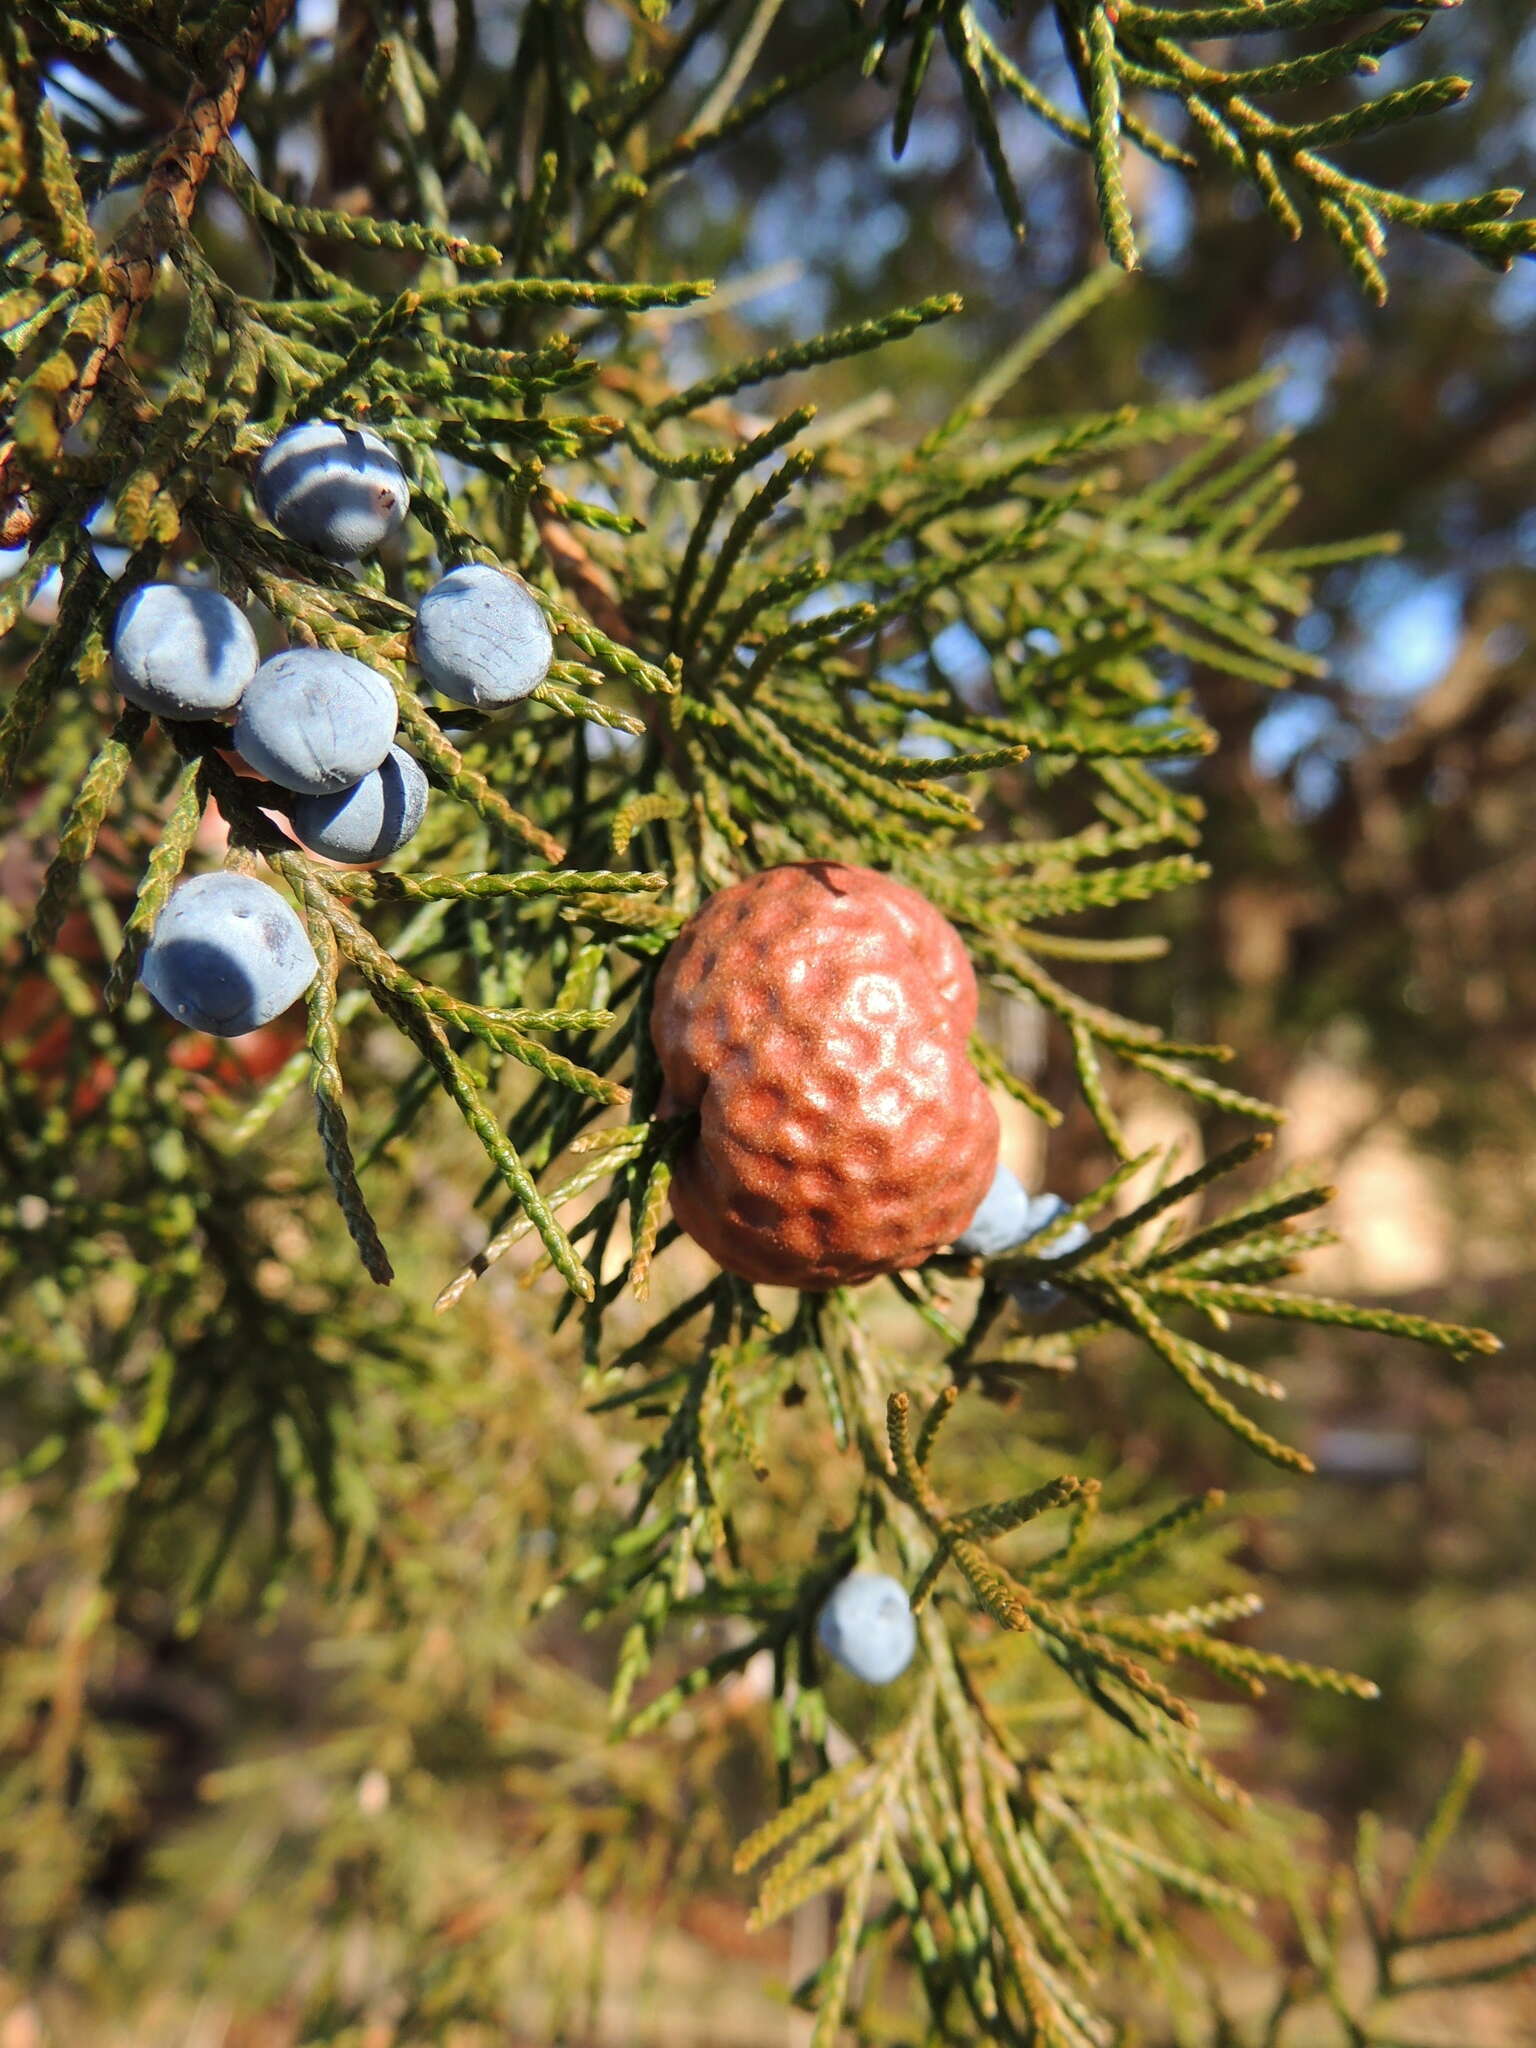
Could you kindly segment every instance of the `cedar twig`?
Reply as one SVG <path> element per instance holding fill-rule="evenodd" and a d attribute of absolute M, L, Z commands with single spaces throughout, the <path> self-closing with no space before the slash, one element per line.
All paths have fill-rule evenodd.
<path fill-rule="evenodd" d="M 57 396 L 55 416 L 60 437 L 82 419 L 99 384 L 124 349 L 136 318 L 152 296 L 162 261 L 188 230 L 203 181 L 235 122 L 243 92 L 268 43 L 290 15 L 295 0 L 259 0 L 248 21 L 218 55 L 206 78 L 192 82 L 180 121 L 160 151 L 148 175 L 139 211 L 113 243 L 102 270 L 109 306 L 101 328 L 69 385 Z M 18 497 L 23 481 L 15 440 L 0 441 L 0 503 Z M 13 510 L 5 515 L 8 534 L 21 515 Z"/>

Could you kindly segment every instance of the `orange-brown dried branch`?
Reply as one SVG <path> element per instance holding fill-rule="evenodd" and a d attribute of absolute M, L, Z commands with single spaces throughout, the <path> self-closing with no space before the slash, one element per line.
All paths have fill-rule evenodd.
<path fill-rule="evenodd" d="M 634 646 L 635 633 L 623 611 L 615 582 L 596 561 L 572 529 L 536 491 L 531 510 L 540 541 L 560 583 L 576 597 L 600 631 L 623 646 Z"/>
<path fill-rule="evenodd" d="M 110 306 L 103 328 L 57 403 L 56 417 L 61 434 L 80 421 L 105 373 L 124 348 L 135 319 L 152 294 L 161 261 L 187 231 L 203 183 L 220 146 L 234 124 L 245 88 L 269 41 L 290 15 L 296 0 L 259 0 L 246 24 L 220 52 L 206 79 L 193 81 L 181 117 L 149 173 L 140 210 L 114 242 L 103 269 Z M 0 502 L 17 493 L 22 485 L 15 442 L 0 442 Z"/>

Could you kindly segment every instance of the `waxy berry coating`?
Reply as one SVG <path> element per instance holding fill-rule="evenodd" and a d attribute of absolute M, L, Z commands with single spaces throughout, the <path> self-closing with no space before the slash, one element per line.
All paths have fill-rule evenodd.
<path fill-rule="evenodd" d="M 553 656 L 553 639 L 545 613 L 524 581 L 486 564 L 468 564 L 450 571 L 426 595 L 419 606 L 414 635 L 414 652 L 426 678 L 436 690 L 457 702 L 492 711 L 525 697 L 544 679 Z"/>
<path fill-rule="evenodd" d="M 275 1019 L 309 987 L 319 966 L 307 932 L 289 901 L 256 878 L 232 872 L 203 874 L 177 886 L 157 921 L 141 965 L 140 980 L 164 1010 L 190 1028 L 218 1036 L 241 1036 Z"/>
<path fill-rule="evenodd" d="M 408 481 L 388 444 L 370 429 L 343 422 L 312 420 L 285 429 L 264 453 L 255 472 L 256 495 L 264 513 L 278 530 L 334 561 L 345 562 L 374 551 L 403 524 L 411 501 Z"/>
<path fill-rule="evenodd" d="M 393 688 L 383 676 L 346 654 L 299 646 L 268 658 L 242 697 L 234 732 L 235 747 L 247 764 L 282 788 L 301 795 L 323 796 L 347 789 L 380 765 L 389 753 L 399 712 Z"/>
<path fill-rule="evenodd" d="M 670 1195 L 678 1224 L 729 1271 L 756 1282 L 820 1290 L 915 1266 L 966 1229 L 993 1179 L 998 1147 L 997 1116 L 967 1050 L 978 1004 L 974 975 L 958 933 L 920 894 L 887 876 L 832 861 L 773 868 L 718 892 L 692 919 L 669 950 L 658 979 L 650 1030 L 666 1082 L 659 1113 L 700 1112 L 699 1136 L 677 1157 Z"/>
<path fill-rule="evenodd" d="M 836 1586 L 818 1616 L 818 1640 L 833 1660 L 865 1683 L 880 1685 L 891 1683 L 907 1669 L 916 1648 L 916 1624 L 905 1588 L 896 1579 L 882 1573 L 854 1572 Z"/>
<path fill-rule="evenodd" d="M 986 1195 L 961 1236 L 955 1240 L 954 1250 L 972 1257 L 992 1257 L 1019 1244 L 1030 1233 L 1032 1208 L 1031 1199 L 1014 1173 L 1005 1165 L 1000 1163 Z"/>
<path fill-rule="evenodd" d="M 118 610 L 111 649 L 115 679 L 124 699 L 153 715 L 175 719 L 207 717 L 233 708 L 255 675 L 260 658 L 256 635 L 248 619 L 227 597 L 210 588 L 152 581 L 135 589 Z"/>
<path fill-rule="evenodd" d="M 1036 1238 L 1046 1233 L 1071 1206 L 1060 1196 L 1047 1192 L 1031 1199 L 1028 1225 L 1019 1242 L 1027 1247 Z M 1031 1314 L 1046 1314 L 1062 1300 L 1061 1290 L 1048 1283 L 1016 1280 L 1009 1285 L 1010 1295 L 1021 1311 Z M 1052 1242 L 1039 1250 L 1036 1256 L 1047 1260 L 1068 1257 L 1088 1242 L 1093 1233 L 1086 1223 L 1080 1221 L 1071 1225 Z"/>
<path fill-rule="evenodd" d="M 1051 1192 L 1031 1198 L 1011 1170 L 999 1163 L 992 1185 L 963 1234 L 955 1240 L 953 1250 L 971 1257 L 990 1259 L 1010 1250 L 1028 1248 L 1065 1214 L 1070 1204 Z M 1006 1281 L 1010 1295 L 1023 1313 L 1045 1314 L 1062 1299 L 1061 1291 L 1050 1283 L 1012 1279 Z M 1035 1254 L 1049 1261 L 1071 1255 L 1088 1242 L 1093 1232 L 1079 1220 Z"/>
<path fill-rule="evenodd" d="M 381 765 L 333 796 L 303 796 L 292 806 L 291 821 L 296 836 L 308 849 L 340 862 L 365 863 L 386 859 L 410 841 L 424 819 L 429 787 L 421 766 L 398 746 L 391 746 Z"/>

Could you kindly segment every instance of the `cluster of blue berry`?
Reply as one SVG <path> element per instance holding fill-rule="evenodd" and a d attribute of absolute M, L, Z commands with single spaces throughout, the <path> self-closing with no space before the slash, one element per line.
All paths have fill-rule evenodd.
<path fill-rule="evenodd" d="M 244 762 L 278 789 L 295 837 L 309 850 L 341 862 L 372 863 L 398 852 L 422 825 L 428 792 L 421 765 L 395 743 L 397 704 L 392 681 L 350 656 L 316 647 L 292 647 L 262 661 L 251 622 L 229 599 L 211 589 L 158 581 L 134 589 L 118 612 L 112 650 L 117 684 L 127 701 L 164 720 L 233 717 L 232 744 Z M 251 877 L 226 872 L 183 882 L 158 921 L 141 967 L 141 980 L 164 1009 L 192 1028 L 222 1036 L 239 1035 L 274 1019 L 309 986 L 318 964 L 303 926 L 285 899 Z M 340 564 L 373 552 L 400 529 L 410 505 L 408 480 L 385 441 L 366 427 L 316 419 L 283 431 L 264 454 L 254 475 L 258 503 L 279 533 Z M 552 634 L 537 599 L 522 581 L 490 565 L 466 564 L 445 574 L 422 599 L 414 626 L 413 654 L 428 684 L 454 702 L 493 711 L 526 697 L 544 678 L 553 654 Z"/>
<path fill-rule="evenodd" d="M 207 588 L 153 582 L 132 592 L 118 613 L 113 644 L 115 671 L 123 697 L 153 715 L 172 720 L 233 715 L 233 744 L 244 762 L 282 792 L 295 835 L 310 850 L 343 862 L 384 859 L 408 843 L 424 816 L 428 784 L 418 763 L 394 743 L 398 709 L 390 680 L 350 656 L 313 647 L 290 648 L 261 661 L 252 624 L 229 599 Z M 231 1037 L 275 1019 L 310 985 L 319 964 L 304 927 L 287 900 L 251 876 L 221 871 L 181 883 L 159 919 L 141 967 L 141 980 L 163 1008 L 194 1029 Z M 257 500 L 277 530 L 337 563 L 377 549 L 401 526 L 410 505 L 407 479 L 384 440 L 365 427 L 313 420 L 285 431 L 269 448 L 256 470 Z M 526 697 L 546 675 L 554 648 L 544 612 L 525 583 L 491 566 L 471 564 L 451 570 L 422 598 L 414 627 L 413 654 L 429 685 L 454 702 L 493 711 Z M 916 1625 L 905 1589 L 887 1574 L 856 1570 L 835 1587 L 819 1615 L 818 1638 L 831 1659 L 867 1684 L 886 1685 L 905 1672 L 916 1647 Z M 956 1250 L 987 1258 L 1041 1237 L 1067 1208 L 1056 1195 L 1032 1198 L 1002 1165 Z M 1040 1313 L 1059 1297 L 1049 1285 L 1015 1283 L 1019 1306 Z M 1087 1241 L 1087 1228 L 1076 1223 L 1042 1247 L 1042 1257 L 1062 1257 Z"/>

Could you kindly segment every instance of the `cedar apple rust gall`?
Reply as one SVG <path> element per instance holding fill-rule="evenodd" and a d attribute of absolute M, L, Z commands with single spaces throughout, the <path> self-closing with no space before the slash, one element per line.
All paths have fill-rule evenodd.
<path fill-rule="evenodd" d="M 676 1161 L 670 1196 L 677 1221 L 723 1268 L 751 1281 L 820 1290 L 915 1266 L 963 1232 L 991 1184 L 998 1157 L 998 1117 L 967 1051 L 978 1005 L 974 974 L 957 931 L 912 888 L 870 870 L 834 862 L 809 862 L 772 868 L 718 892 L 685 926 L 663 961 L 650 1023 L 665 1081 L 659 1114 L 699 1111 L 699 1133 Z"/>

